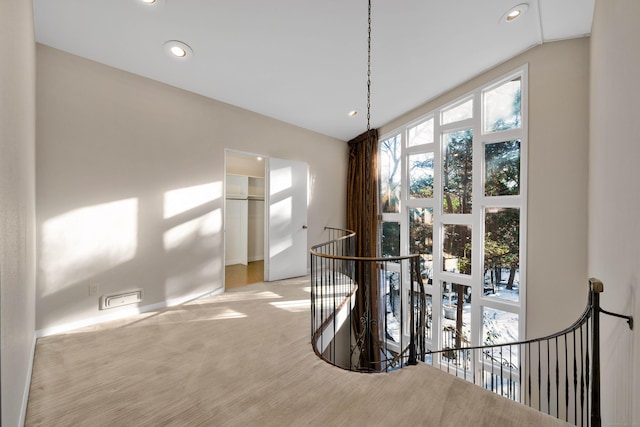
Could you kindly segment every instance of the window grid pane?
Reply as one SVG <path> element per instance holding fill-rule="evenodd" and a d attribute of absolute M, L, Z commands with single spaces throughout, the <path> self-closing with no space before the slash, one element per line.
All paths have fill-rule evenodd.
<path fill-rule="evenodd" d="M 380 143 L 379 157 L 380 159 L 380 196 L 382 211 L 384 213 L 398 213 L 400 210 L 401 184 L 401 159 L 400 155 L 401 143 L 401 135 L 397 135 Z"/>
<path fill-rule="evenodd" d="M 424 118 L 398 130 L 396 135 L 381 142 L 381 200 L 384 254 L 388 256 L 407 253 L 420 255 L 420 271 L 427 295 L 427 300 L 421 300 L 415 288 L 405 289 L 409 300 L 413 297 L 417 306 L 424 303 L 427 307 L 427 337 L 435 348 L 442 349 L 501 342 L 506 335 L 517 341 L 517 333 L 522 331 L 518 321 L 524 318 L 525 308 L 521 304 L 520 290 L 524 291 L 525 277 L 520 284 L 520 235 L 526 228 L 521 219 L 521 209 L 526 201 L 526 180 L 520 179 L 526 158 L 526 116 L 522 116 L 521 92 L 526 93 L 526 69 L 515 78 L 511 77 L 487 88 L 479 87 L 462 101 L 434 111 Z M 460 366 L 471 362 L 470 351 L 441 353 L 448 362 Z M 504 354 L 485 355 L 484 361 L 489 367 L 501 362 Z M 505 137 L 490 136 L 490 143 L 483 134 L 502 132 Z M 472 291 L 475 316 L 471 317 Z M 479 151 L 473 153 L 474 139 Z M 477 117 L 475 107 L 482 117 Z M 433 332 L 430 325 L 437 326 Z"/>
<path fill-rule="evenodd" d="M 513 313 L 491 308 L 484 307 L 482 313 L 482 345 L 503 344 L 513 342 L 517 342 L 519 338 L 519 314 Z M 483 352 L 484 360 L 492 364 L 500 366 L 506 369 L 518 369 L 520 364 L 519 361 L 519 346 L 510 346 L 508 347 L 501 347 Z"/>
<path fill-rule="evenodd" d="M 442 252 L 443 256 L 443 271 L 461 274 L 470 275 L 472 266 L 472 255 L 471 251 L 472 229 L 471 225 L 452 225 L 444 224 L 443 248 Z"/>
<path fill-rule="evenodd" d="M 382 257 L 395 257 L 400 256 L 400 222 L 382 222 L 382 231 L 381 235 L 382 239 Z"/>
<path fill-rule="evenodd" d="M 520 274 L 520 210 L 516 208 L 486 208 L 485 213 L 484 271 L 484 296 L 515 302 L 519 302 Z"/>
<path fill-rule="evenodd" d="M 456 213 L 467 214 L 471 213 L 472 209 L 472 178 L 473 134 L 472 130 L 461 131 L 444 134 L 442 175 L 443 179 L 443 212 L 450 214 Z"/>
<path fill-rule="evenodd" d="M 409 254 L 420 254 L 420 270 L 422 279 L 424 284 L 430 284 L 433 276 L 433 208 L 411 208 L 409 211 Z"/>
<path fill-rule="evenodd" d="M 409 194 L 410 198 L 433 198 L 434 168 L 434 153 L 421 153 L 408 156 L 409 180 Z"/>
<path fill-rule="evenodd" d="M 484 124 L 483 131 L 486 133 L 507 130 L 521 127 L 521 78 L 520 77 L 485 92 L 484 93 L 483 105 L 484 113 Z"/>
<path fill-rule="evenodd" d="M 449 282 L 442 282 L 442 347 L 451 349 L 467 347 L 471 346 L 472 341 L 471 320 L 471 287 Z"/>
<path fill-rule="evenodd" d="M 520 160 L 521 154 L 520 150 L 521 140 L 504 141 L 504 142 L 485 144 L 485 196 L 495 196 L 520 195 Z"/>
<path fill-rule="evenodd" d="M 435 119 L 431 118 L 419 124 L 408 129 L 407 147 L 411 147 L 419 145 L 433 143 L 434 141 L 434 120 Z"/>
<path fill-rule="evenodd" d="M 473 118 L 473 99 L 469 99 L 469 100 L 462 103 L 453 107 L 442 112 L 442 124 L 447 124 L 468 119 Z"/>

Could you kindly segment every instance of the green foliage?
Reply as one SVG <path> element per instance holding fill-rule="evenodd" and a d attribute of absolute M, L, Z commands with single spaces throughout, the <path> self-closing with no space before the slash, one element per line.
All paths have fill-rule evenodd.
<path fill-rule="evenodd" d="M 485 147 L 485 196 L 491 196 L 518 195 L 520 191 L 520 140 L 514 140 L 497 143 L 487 144 Z"/>
<path fill-rule="evenodd" d="M 473 135 L 471 130 L 466 130 L 447 134 L 448 138 L 445 144 L 443 160 L 443 208 L 445 213 L 471 213 L 472 195 L 472 165 L 473 155 L 472 151 L 473 143 Z"/>
<path fill-rule="evenodd" d="M 415 157 L 410 157 L 411 161 L 409 165 L 409 175 L 411 178 L 409 188 L 409 194 L 415 198 L 433 198 L 433 191 L 434 179 L 432 174 L 434 169 L 434 160 L 432 155 L 427 157 L 421 160 L 415 160 Z"/>
<path fill-rule="evenodd" d="M 433 225 L 428 223 L 420 222 L 413 222 L 412 220 L 410 227 L 410 254 L 433 254 Z"/>
<path fill-rule="evenodd" d="M 383 256 L 400 256 L 400 227 L 399 223 L 393 222 L 382 222 L 382 241 L 381 248 Z"/>
<path fill-rule="evenodd" d="M 519 264 L 520 214 L 519 209 L 511 208 L 505 208 L 492 213 L 487 213 L 485 221 L 485 269 L 496 268 L 518 268 Z"/>
<path fill-rule="evenodd" d="M 446 225 L 445 229 L 443 249 L 445 253 L 443 262 L 446 262 L 446 258 L 455 258 L 457 261 L 457 269 L 462 274 L 471 274 L 471 227 L 467 225 Z"/>

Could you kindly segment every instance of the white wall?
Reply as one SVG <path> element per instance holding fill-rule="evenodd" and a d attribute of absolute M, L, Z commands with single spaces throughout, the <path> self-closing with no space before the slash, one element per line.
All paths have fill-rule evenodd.
<path fill-rule="evenodd" d="M 640 16 L 640 3 L 636 0 L 597 0 L 591 40 L 591 76 L 590 88 L 591 100 L 590 127 L 589 274 L 603 280 L 604 292 L 601 298 L 603 308 L 615 312 L 634 315 L 636 323 L 640 322 L 640 180 L 640 49 L 640 27 L 637 21 Z M 602 382 L 602 405 L 603 425 L 640 426 L 640 343 L 637 324 L 634 331 L 629 331 L 624 320 L 603 316 L 601 320 Z"/>
<path fill-rule="evenodd" d="M 390 132 L 400 125 L 427 113 L 528 63 L 529 68 L 529 129 L 527 265 L 527 338 L 540 337 L 568 326 L 582 313 L 587 301 L 588 282 L 587 269 L 587 214 L 589 86 L 589 39 L 583 38 L 545 44 L 531 49 L 409 113 L 381 129 L 381 135 Z"/>
<path fill-rule="evenodd" d="M 256 177 L 265 177 L 265 164 L 264 159 L 258 159 L 256 156 L 262 153 L 253 153 L 251 155 L 228 150 L 226 153 L 226 173 L 231 174 L 242 175 Z"/>
<path fill-rule="evenodd" d="M 37 214 L 39 253 L 37 298 L 37 328 L 47 333 L 115 312 L 98 311 L 98 296 L 89 295 L 90 285 L 99 285 L 99 295 L 140 287 L 146 292 L 142 306 L 170 301 L 222 289 L 224 247 L 222 238 L 224 161 L 226 148 L 252 153 L 307 162 L 310 168 L 309 245 L 323 241 L 323 226 L 344 225 L 347 143 L 334 139 L 62 52 L 42 45 L 37 45 L 37 189 L 38 205 Z"/>
<path fill-rule="evenodd" d="M 8 0 L 0 2 L 0 90 L 0 311 L 1 364 L 0 368 L 1 396 L 1 425 L 10 427 L 22 424 L 26 404 L 35 339 L 35 207 L 34 156 L 35 142 L 35 47 L 33 24 L 32 1 Z"/>

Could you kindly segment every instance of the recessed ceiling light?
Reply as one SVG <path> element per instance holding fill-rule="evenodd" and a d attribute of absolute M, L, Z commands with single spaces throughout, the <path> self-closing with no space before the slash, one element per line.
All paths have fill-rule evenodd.
<path fill-rule="evenodd" d="M 155 10 L 159 10 L 163 9 L 166 5 L 166 0 L 133 0 L 136 4 L 145 9 L 148 11 Z"/>
<path fill-rule="evenodd" d="M 189 57 L 193 56 L 193 52 L 191 48 L 186 44 L 182 42 L 175 40 L 165 42 L 164 47 L 165 53 L 169 56 L 175 59 L 182 60 L 188 59 Z"/>
<path fill-rule="evenodd" d="M 506 16 L 507 21 L 511 21 L 515 19 L 520 16 L 522 12 L 518 9 L 511 12 Z"/>
<path fill-rule="evenodd" d="M 512 22 L 521 17 L 528 9 L 528 4 L 526 3 L 515 6 L 505 13 L 500 20 L 502 22 Z"/>
<path fill-rule="evenodd" d="M 358 112 L 357 110 L 351 110 L 348 114 L 348 116 L 353 117 L 357 116 Z"/>
<path fill-rule="evenodd" d="M 186 56 L 186 51 L 182 48 L 179 46 L 173 46 L 170 48 L 170 52 L 175 56 L 178 57 L 182 57 Z"/>

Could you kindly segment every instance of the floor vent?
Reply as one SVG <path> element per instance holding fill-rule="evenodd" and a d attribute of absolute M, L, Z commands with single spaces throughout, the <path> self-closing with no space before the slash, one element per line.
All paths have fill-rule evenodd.
<path fill-rule="evenodd" d="M 129 291 L 121 293 L 109 295 L 106 295 L 101 298 L 101 304 L 100 309 L 103 310 L 136 303 L 142 301 L 143 295 L 143 289 L 136 289 L 138 290 Z"/>

